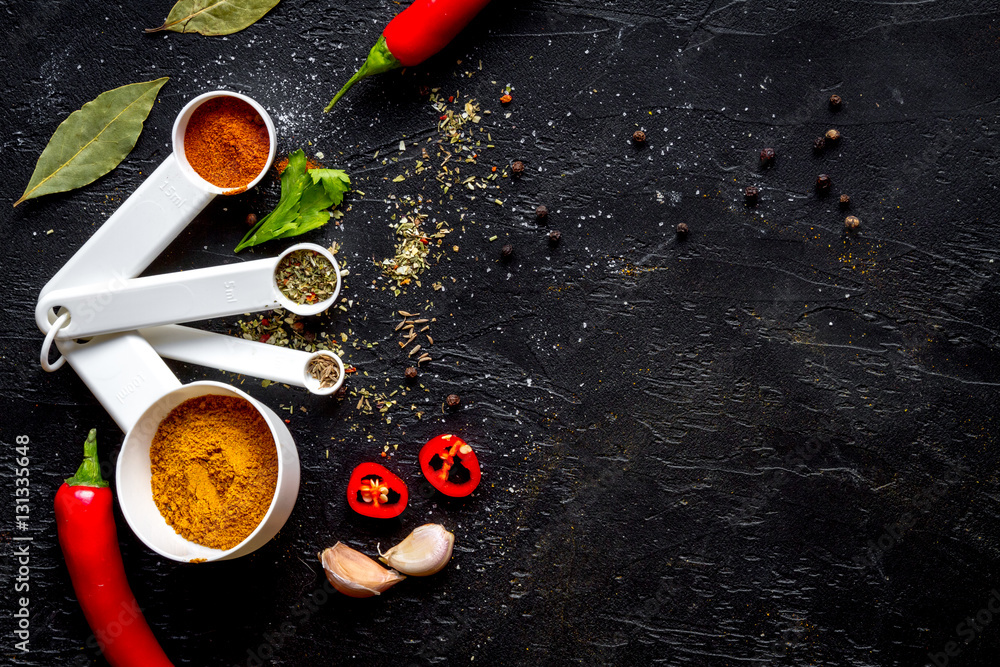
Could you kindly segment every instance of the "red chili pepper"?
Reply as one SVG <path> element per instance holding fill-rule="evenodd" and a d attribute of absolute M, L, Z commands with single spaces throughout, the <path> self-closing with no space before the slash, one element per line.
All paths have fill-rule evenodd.
<path fill-rule="evenodd" d="M 417 0 L 390 21 L 363 64 L 326 107 L 324 111 L 329 111 L 354 83 L 369 76 L 389 71 L 393 69 L 418 65 L 441 50 L 488 4 L 490 0 Z"/>
<path fill-rule="evenodd" d="M 374 518 L 393 518 L 402 513 L 408 503 L 408 491 L 404 481 L 383 466 L 375 463 L 363 463 L 356 467 L 351 476 L 347 488 L 347 499 L 350 507 L 360 514 Z"/>
<path fill-rule="evenodd" d="M 418 456 L 423 474 L 434 487 L 444 494 L 453 497 L 465 497 L 472 493 L 481 480 L 481 469 L 475 452 L 463 439 L 450 434 L 446 434 L 435 437 L 425 444 Z"/>
<path fill-rule="evenodd" d="M 96 430 L 91 430 L 86 440 L 84 461 L 75 474 L 59 488 L 55 497 L 55 512 L 58 536 L 77 598 L 106 660 L 114 667 L 172 667 L 145 620 L 127 581 L 119 548 L 112 506 L 112 494 L 101 474 L 97 457 Z"/>

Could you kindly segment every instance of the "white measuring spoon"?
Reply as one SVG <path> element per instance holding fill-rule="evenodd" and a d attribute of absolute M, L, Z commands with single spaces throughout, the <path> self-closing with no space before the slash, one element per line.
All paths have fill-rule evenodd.
<path fill-rule="evenodd" d="M 219 90 L 199 95 L 182 108 L 173 125 L 172 142 L 174 150 L 71 258 L 42 289 L 42 296 L 54 289 L 109 281 L 116 278 L 132 278 L 140 274 L 196 216 L 218 194 L 236 194 L 256 186 L 267 172 L 274 159 L 276 151 L 276 132 L 273 121 L 263 107 L 247 96 L 232 92 Z M 268 132 L 270 143 L 267 161 L 259 174 L 243 188 L 226 190 L 210 183 L 197 174 L 187 160 L 184 150 L 184 137 L 190 117 L 201 104 L 220 97 L 232 97 L 247 103 L 260 115 Z M 47 321 L 55 322 L 54 313 Z"/>
<path fill-rule="evenodd" d="M 178 325 L 164 325 L 138 331 L 160 356 L 180 361 L 266 379 L 285 384 L 302 387 L 317 395 L 330 395 L 339 390 L 345 380 L 345 368 L 339 356 L 329 351 L 305 352 Z M 331 357 L 338 366 L 339 374 L 338 380 L 331 387 L 320 387 L 320 382 L 310 373 L 310 363 L 319 356 Z"/>
<path fill-rule="evenodd" d="M 41 328 L 47 323 L 48 313 L 59 307 L 70 315 L 69 321 L 62 325 L 55 336 L 56 340 L 85 338 L 97 335 L 273 309 L 280 307 L 302 316 L 317 315 L 335 304 L 341 288 L 340 268 L 333 255 L 326 249 L 312 243 L 302 243 L 291 246 L 276 258 L 266 259 L 119 281 L 112 284 L 93 284 L 53 290 L 42 295 L 36 307 L 36 318 Z M 331 263 L 336 276 L 336 283 L 332 295 L 320 302 L 308 304 L 295 303 L 282 293 L 277 283 L 276 269 L 285 257 L 300 250 L 314 251 Z"/>
<path fill-rule="evenodd" d="M 214 91 L 197 96 L 184 106 L 175 120 L 172 133 L 174 151 L 71 258 L 42 289 L 40 299 L 53 290 L 82 284 L 103 283 L 114 285 L 118 281 L 138 276 L 216 195 L 234 193 L 218 187 L 201 178 L 187 162 L 183 142 L 188 123 L 195 110 L 203 103 L 221 97 L 232 97 L 246 102 L 262 117 L 269 136 L 269 156 L 260 173 L 246 186 L 247 190 L 261 181 L 273 161 L 276 150 L 276 132 L 270 116 L 257 102 L 246 96 L 228 91 Z M 51 308 L 35 320 L 46 337 L 40 362 L 44 370 L 51 372 L 61 367 L 66 359 L 65 355 L 50 364 L 48 354 L 53 338 L 51 328 L 57 321 L 64 325 L 69 319 L 68 314 L 58 314 Z M 129 393 L 130 401 L 148 404 L 156 398 L 139 389 Z M 120 346 L 123 354 L 129 354 L 130 350 L 120 342 L 124 337 L 113 337 L 106 341 L 108 345 Z M 57 341 L 56 345 L 64 355 L 63 344 L 68 341 Z"/>

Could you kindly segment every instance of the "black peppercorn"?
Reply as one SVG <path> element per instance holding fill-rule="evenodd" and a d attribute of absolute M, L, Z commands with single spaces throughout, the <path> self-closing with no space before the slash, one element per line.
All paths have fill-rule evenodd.
<path fill-rule="evenodd" d="M 558 230 L 553 230 L 549 232 L 548 239 L 551 244 L 556 244 L 560 242 L 561 238 L 561 232 Z"/>
<path fill-rule="evenodd" d="M 638 144 L 642 144 L 646 141 L 646 137 L 645 133 L 641 130 L 636 130 L 632 136 L 633 141 Z"/>
<path fill-rule="evenodd" d="M 841 194 L 839 198 L 839 202 L 840 206 L 845 208 L 849 206 L 851 202 L 851 197 L 847 194 Z"/>
<path fill-rule="evenodd" d="M 335 395 L 336 398 L 341 400 L 345 398 L 347 394 L 347 390 L 345 387 L 341 386 L 338 390 Z"/>
<path fill-rule="evenodd" d="M 511 165 L 511 170 L 514 175 L 517 176 L 521 175 L 525 171 L 525 166 L 523 162 L 519 160 L 515 160 Z"/>
<path fill-rule="evenodd" d="M 832 180 L 828 175 L 824 174 L 820 174 L 817 178 L 816 183 L 816 188 L 822 193 L 828 192 L 832 184 Z"/>
<path fill-rule="evenodd" d="M 504 244 L 501 249 L 501 254 L 500 252 L 502 258 L 508 258 L 512 255 L 514 250 L 512 244 Z"/>
<path fill-rule="evenodd" d="M 539 220 L 543 220 L 547 218 L 549 212 L 545 205 L 539 205 L 535 211 L 536 218 Z"/>
<path fill-rule="evenodd" d="M 258 220 L 257 216 L 253 213 L 249 213 L 246 217 L 246 224 L 251 227 L 257 224 Z"/>
<path fill-rule="evenodd" d="M 838 130 L 834 129 L 830 129 L 824 134 L 827 140 L 832 143 L 837 143 L 841 138 L 841 134 Z"/>
<path fill-rule="evenodd" d="M 761 150 L 760 155 L 761 164 L 766 167 L 772 165 L 775 159 L 775 152 L 773 148 L 765 148 Z"/>
<path fill-rule="evenodd" d="M 826 142 L 823 136 L 815 138 L 813 144 L 814 151 L 818 152 L 822 152 L 826 146 Z"/>
<path fill-rule="evenodd" d="M 838 95 L 834 94 L 830 96 L 829 101 L 830 108 L 835 111 L 840 109 L 842 105 L 842 98 Z"/>
<path fill-rule="evenodd" d="M 744 195 L 745 201 L 747 205 L 752 206 L 756 205 L 758 199 L 759 193 L 759 189 L 755 186 L 747 186 L 744 191 Z"/>
<path fill-rule="evenodd" d="M 860 219 L 855 216 L 847 216 L 845 219 L 845 228 L 849 230 L 857 229 L 860 225 Z"/>
<path fill-rule="evenodd" d="M 687 224 L 682 222 L 677 225 L 676 231 L 678 236 L 683 237 L 687 236 L 689 232 L 689 228 Z"/>
<path fill-rule="evenodd" d="M 404 374 L 407 379 L 414 379 L 418 376 L 418 371 L 416 367 L 410 366 L 405 369 Z"/>
<path fill-rule="evenodd" d="M 456 394 L 451 394 L 447 396 L 446 401 L 445 401 L 448 407 L 457 407 L 461 401 L 460 397 Z"/>

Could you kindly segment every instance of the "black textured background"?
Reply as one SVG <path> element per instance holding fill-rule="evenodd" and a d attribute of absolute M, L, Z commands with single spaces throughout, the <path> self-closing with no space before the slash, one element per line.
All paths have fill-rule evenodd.
<path fill-rule="evenodd" d="M 673 2 L 495 1 L 447 51 L 422 67 L 362 83 L 330 114 L 319 113 L 400 5 L 386 0 L 285 0 L 258 24 L 227 38 L 141 32 L 162 22 L 171 2 L 0 2 L 3 242 L 2 395 L 2 597 L 11 611 L 14 436 L 31 437 L 31 652 L 15 651 L 9 612 L 0 621 L 2 661 L 27 665 L 105 664 L 92 649 L 55 540 L 51 501 L 59 482 L 75 469 L 86 429 L 98 426 L 103 457 L 113 462 L 122 435 L 70 368 L 43 374 L 31 311 L 41 286 L 166 155 L 172 118 L 190 97 L 221 86 L 258 99 L 277 120 L 282 152 L 302 146 L 351 172 L 358 190 L 340 228 L 329 226 L 302 240 L 339 241 L 352 273 L 345 292 L 356 304 L 339 326 L 381 346 L 346 356 L 370 376 L 351 378 L 355 385 L 397 383 L 406 361 L 394 344 L 392 311 L 435 301 L 435 360 L 424 372 L 428 413 L 422 421 L 400 409 L 390 425 L 331 399 L 248 381 L 242 387 L 271 406 L 296 406 L 291 422 L 304 469 L 298 505 L 280 536 L 250 557 L 204 566 L 179 565 L 154 556 L 119 522 L 121 545 L 133 588 L 166 651 L 179 666 L 255 664 L 249 650 L 277 665 L 386 664 L 924 665 L 954 640 L 952 666 L 994 665 L 1000 645 L 1000 621 L 959 636 L 957 625 L 984 608 L 1000 583 L 996 411 L 1000 394 L 1000 223 L 997 212 L 1000 13 L 994 0 L 928 0 L 917 3 L 689 0 Z M 483 197 L 431 206 L 438 220 L 468 219 L 445 242 L 461 247 L 404 298 L 369 288 L 378 273 L 370 260 L 391 253 L 390 195 L 437 195 L 433 179 L 391 182 L 416 155 L 397 153 L 399 140 L 435 136 L 436 117 L 418 90 L 425 84 L 481 99 L 495 148 L 482 153 L 482 165 L 526 161 L 525 178 L 501 181 L 502 208 Z M 105 89 L 170 75 L 133 153 L 116 170 L 86 188 L 11 207 L 57 123 Z M 316 551 L 341 539 L 372 554 L 426 520 L 442 521 L 458 534 L 454 563 L 438 577 L 405 582 L 375 601 L 324 600 Z M 274 205 L 274 184 L 260 192 L 216 200 L 152 268 L 152 273 L 239 261 L 230 251 L 244 231 L 243 215 Z M 445 429 L 463 434 L 479 451 L 485 482 L 469 500 L 453 504 L 422 490 L 415 454 L 420 443 Z M 376 525 L 351 514 L 341 496 L 352 466 L 377 456 L 385 443 L 400 445 L 388 464 L 412 483 L 412 504 L 399 521 Z M 545 202 L 564 243 L 550 251 L 531 211 Z M 834 197 L 848 191 L 863 227 L 847 236 Z M 841 147 L 816 158 L 811 140 L 832 125 L 845 134 Z M 819 200 L 811 187 L 818 172 L 832 175 L 835 196 Z M 183 381 L 232 375 L 174 364 Z M 759 171 L 757 153 L 768 144 L 779 152 L 775 169 Z M 463 395 L 463 408 L 445 417 L 437 407 L 451 391 Z M 741 191 L 751 183 L 763 190 L 757 210 L 744 208 Z M 515 88 L 507 119 L 497 99 L 507 82 Z M 498 263 L 501 241 L 516 246 L 515 262 Z M 846 100 L 839 115 L 825 105 L 832 91 Z M 441 276 L 456 277 L 442 293 L 426 287 Z M 638 126 L 650 137 L 644 148 L 628 141 Z M 679 243 L 672 228 L 683 220 L 693 232 Z M 280 251 L 275 243 L 255 250 L 258 258 Z"/>

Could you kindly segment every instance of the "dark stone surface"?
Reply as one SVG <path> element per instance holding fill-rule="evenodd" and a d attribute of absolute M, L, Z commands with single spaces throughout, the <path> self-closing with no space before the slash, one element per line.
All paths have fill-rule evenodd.
<path fill-rule="evenodd" d="M 381 344 L 373 351 L 348 349 L 347 360 L 366 372 L 353 386 L 399 384 L 407 360 L 394 344 L 392 311 L 434 301 L 436 361 L 422 369 L 424 420 L 398 409 L 391 424 L 357 413 L 353 405 L 247 380 L 243 388 L 273 407 L 288 405 L 304 471 L 298 505 L 280 536 L 250 557 L 200 567 L 166 562 L 139 544 L 119 515 L 120 540 L 132 586 L 161 642 L 178 665 L 236 665 L 272 641 L 273 664 L 473 664 L 924 665 L 930 652 L 956 666 L 995 665 L 1000 624 L 965 625 L 1000 587 L 996 413 L 1000 391 L 1000 227 L 997 214 L 1000 12 L 993 0 L 905 3 L 496 1 L 446 52 L 423 66 L 359 84 L 330 115 L 320 111 L 399 6 L 389 2 L 286 0 L 255 26 L 227 38 L 140 32 L 161 22 L 171 3 L 0 2 L 6 59 L 2 78 L 3 202 L 16 200 L 50 134 L 69 113 L 110 87 L 170 75 L 135 150 L 115 171 L 83 189 L 0 209 L 7 258 L 2 336 L 3 600 L 12 612 L 15 435 L 30 436 L 31 651 L 16 651 L 9 612 L 0 621 L 4 662 L 41 666 L 101 663 L 73 595 L 55 537 L 51 505 L 59 481 L 74 471 L 86 429 L 98 426 L 103 457 L 114 462 L 122 435 L 70 368 L 43 374 L 31 312 L 41 286 L 166 155 L 173 116 L 190 97 L 217 87 L 247 92 L 277 119 L 282 152 L 302 146 L 349 170 L 359 190 L 340 228 L 328 226 L 303 240 L 339 241 L 352 273 L 345 292 L 356 304 L 335 328 Z M 436 116 L 417 90 L 425 84 L 481 99 L 495 148 L 482 151 L 481 166 L 524 160 L 525 176 L 501 181 L 502 208 L 488 198 L 441 200 L 433 178 L 391 182 L 417 155 L 397 143 L 435 136 Z M 377 600 L 308 602 L 324 581 L 315 553 L 341 539 L 372 554 L 429 519 L 447 524 L 459 537 L 453 565 L 436 577 L 405 582 Z M 378 274 L 370 260 L 391 254 L 390 195 L 429 195 L 438 220 L 467 219 L 445 242 L 461 246 L 405 298 L 369 288 Z M 277 198 L 273 182 L 261 191 L 214 202 L 149 271 L 187 269 L 275 254 L 280 243 L 234 258 L 247 211 L 266 212 Z M 425 493 L 416 458 L 417 446 L 445 429 L 461 433 L 476 446 L 485 472 L 483 487 L 463 503 Z M 398 520 L 379 525 L 351 514 L 341 496 L 351 468 L 378 455 L 385 443 L 400 445 L 388 464 L 411 483 L 412 505 Z M 846 235 L 837 195 L 848 192 L 862 228 Z M 832 126 L 844 133 L 840 144 L 815 156 L 811 141 Z M 234 378 L 221 372 L 174 364 L 181 380 Z M 442 415 L 439 402 L 453 391 L 464 398 L 460 410 Z M 757 208 L 745 208 L 742 190 L 753 183 L 762 189 Z M 774 167 L 761 171 L 758 151 L 768 145 L 778 151 Z M 832 175 L 831 196 L 815 197 L 816 174 Z M 509 265 L 498 263 L 501 242 L 518 248 Z M 508 82 L 515 100 L 504 110 L 497 99 Z M 544 225 L 533 220 L 539 202 L 552 212 Z M 427 287 L 442 276 L 455 277 L 441 293 Z M 833 91 L 845 99 L 841 112 L 827 107 Z M 562 230 L 562 244 L 549 247 L 548 229 Z M 645 146 L 630 144 L 635 129 L 646 130 Z M 232 321 L 200 325 L 225 332 Z"/>

